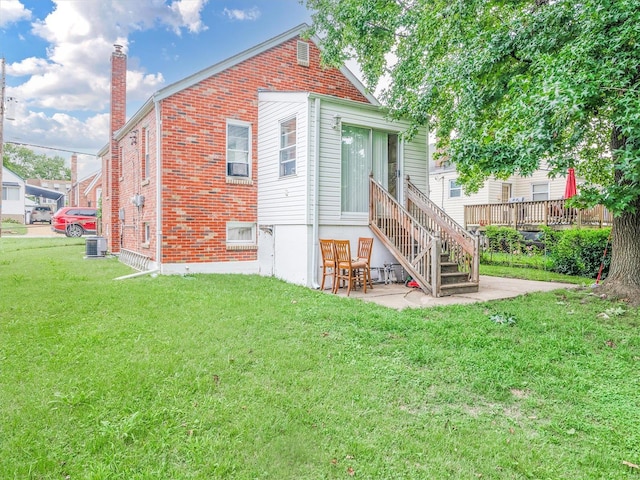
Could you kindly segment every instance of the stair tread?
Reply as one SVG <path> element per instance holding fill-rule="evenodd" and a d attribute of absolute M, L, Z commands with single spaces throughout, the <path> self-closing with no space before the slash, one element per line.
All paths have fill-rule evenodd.
<path fill-rule="evenodd" d="M 466 281 L 468 282 L 463 282 L 448 284 L 443 284 L 439 287 L 446 289 L 451 289 L 459 287 L 475 286 L 479 286 L 479 282 L 478 282 Z"/>

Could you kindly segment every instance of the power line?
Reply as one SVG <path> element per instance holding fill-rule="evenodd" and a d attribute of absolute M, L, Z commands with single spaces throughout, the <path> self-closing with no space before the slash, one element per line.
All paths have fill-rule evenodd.
<path fill-rule="evenodd" d="M 90 153 L 81 152 L 76 150 L 69 150 L 60 148 L 38 145 L 34 144 L 17 142 L 13 141 L 6 141 L 6 143 L 17 145 L 33 147 L 46 149 L 78 154 L 85 155 L 93 156 L 94 157 L 98 157 L 97 155 Z"/>

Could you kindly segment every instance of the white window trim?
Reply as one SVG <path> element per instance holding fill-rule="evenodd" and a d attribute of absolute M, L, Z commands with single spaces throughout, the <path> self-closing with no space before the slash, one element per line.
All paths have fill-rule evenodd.
<path fill-rule="evenodd" d="M 279 127 L 278 131 L 279 135 L 278 166 L 278 170 L 279 178 L 286 178 L 294 176 L 297 174 L 297 142 L 298 138 L 297 134 L 298 130 L 297 125 L 297 116 L 292 116 L 279 121 Z M 290 120 L 295 120 L 295 139 L 293 144 L 283 148 L 282 145 L 282 132 L 283 124 L 292 121 Z M 282 169 L 283 161 L 282 163 L 281 153 L 288 149 L 293 149 L 296 154 L 293 160 L 286 163 L 294 163 L 294 173 L 288 174 L 283 174 Z"/>
<path fill-rule="evenodd" d="M 532 201 L 540 201 L 549 200 L 550 198 L 550 186 L 549 182 L 537 182 L 531 184 L 531 197 Z M 537 186 L 546 186 L 546 192 L 535 192 L 534 189 Z M 535 200 L 534 195 L 538 195 L 543 193 L 546 193 L 546 198 L 543 200 Z"/>
<path fill-rule="evenodd" d="M 461 198 L 462 196 L 462 187 L 457 183 L 457 179 L 449 179 L 448 186 L 448 198 Z M 454 191 L 460 192 L 459 193 L 458 195 L 452 195 L 453 190 Z M 457 187 L 453 188 L 453 184 L 457 185 L 455 186 Z"/>
<path fill-rule="evenodd" d="M 248 179 L 250 182 L 252 175 L 252 123 L 238 120 L 227 119 L 225 129 L 225 174 L 228 179 L 241 179 L 244 184 Z M 228 167 L 229 163 L 228 152 L 228 142 L 229 126 L 233 126 L 237 126 L 246 127 L 248 130 L 248 152 L 247 156 L 248 172 L 248 176 L 232 176 L 228 175 Z"/>
<path fill-rule="evenodd" d="M 229 221 L 226 225 L 226 248 L 232 250 L 236 250 L 255 249 L 257 246 L 256 222 L 251 222 Z M 236 227 L 251 227 L 251 240 L 229 240 L 229 228 L 233 228 Z"/>

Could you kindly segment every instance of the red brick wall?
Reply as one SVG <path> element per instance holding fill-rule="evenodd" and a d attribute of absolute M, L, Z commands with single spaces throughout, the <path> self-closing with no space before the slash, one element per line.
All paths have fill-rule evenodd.
<path fill-rule="evenodd" d="M 257 260 L 257 248 L 241 250 L 228 249 L 226 243 L 226 224 L 231 221 L 256 223 L 257 217 L 257 125 L 258 89 L 315 92 L 368 103 L 367 99 L 337 69 L 323 69 L 320 65 L 319 49 L 309 41 L 310 66 L 297 65 L 297 39 L 292 39 L 161 101 L 159 106 L 162 126 L 162 263 L 198 263 Z M 123 247 L 145 254 L 156 260 L 156 134 L 155 109 L 131 129 L 138 130 L 138 145 L 132 146 L 127 135 L 113 149 L 124 148 L 125 156 L 122 173 L 118 170 L 119 160 L 117 155 L 103 169 L 103 186 L 110 194 L 110 212 L 103 206 L 105 217 L 111 219 L 111 251 L 120 251 L 116 227 L 119 207 L 125 207 L 125 224 L 123 230 Z M 228 118 L 251 124 L 251 184 L 229 184 L 226 175 L 226 126 Z M 140 175 L 144 141 L 142 130 L 145 126 L 150 137 L 150 181 L 145 186 Z M 139 209 L 133 206 L 130 199 L 136 192 L 145 196 L 145 206 Z M 151 243 L 142 245 L 143 226 L 147 221 L 151 227 Z"/>
<path fill-rule="evenodd" d="M 155 111 L 151 110 L 127 135 L 118 142 L 118 147 L 124 150 L 121 176 L 118 180 L 118 187 L 120 191 L 120 206 L 125 212 L 125 219 L 121 225 L 123 248 L 141 253 L 155 259 L 156 237 L 156 135 L 155 120 Z M 145 196 L 144 204 L 138 208 L 131 200 L 136 194 Z M 148 153 L 149 157 L 149 165 L 148 178 L 144 178 L 144 155 Z M 150 242 L 144 242 L 144 227 L 147 222 L 150 226 Z M 145 135 L 149 137 L 149 152 L 145 151 Z"/>
<path fill-rule="evenodd" d="M 310 67 L 298 66 L 296 55 L 297 39 L 293 39 L 168 98 L 163 101 L 163 228 L 162 263 L 244 261 L 257 260 L 257 250 L 229 250 L 226 245 L 226 225 L 228 221 L 257 222 L 257 95 L 259 89 L 286 91 L 309 91 L 368 103 L 367 99 L 337 69 L 323 69 L 320 65 L 320 55 L 316 46 L 310 42 Z M 226 126 L 227 118 L 251 123 L 252 185 L 227 184 L 226 176 Z"/>

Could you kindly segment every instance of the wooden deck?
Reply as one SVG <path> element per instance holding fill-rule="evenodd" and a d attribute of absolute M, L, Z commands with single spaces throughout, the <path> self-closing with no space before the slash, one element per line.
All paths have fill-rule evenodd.
<path fill-rule="evenodd" d="M 613 225 L 613 216 L 607 209 L 600 205 L 585 210 L 567 207 L 564 199 L 556 200 L 501 203 L 475 205 L 468 205 L 464 207 L 465 229 L 483 229 L 490 225 L 510 227 L 520 230 L 534 231 L 539 230 L 543 226 L 554 228 L 584 227 L 601 228 Z"/>

